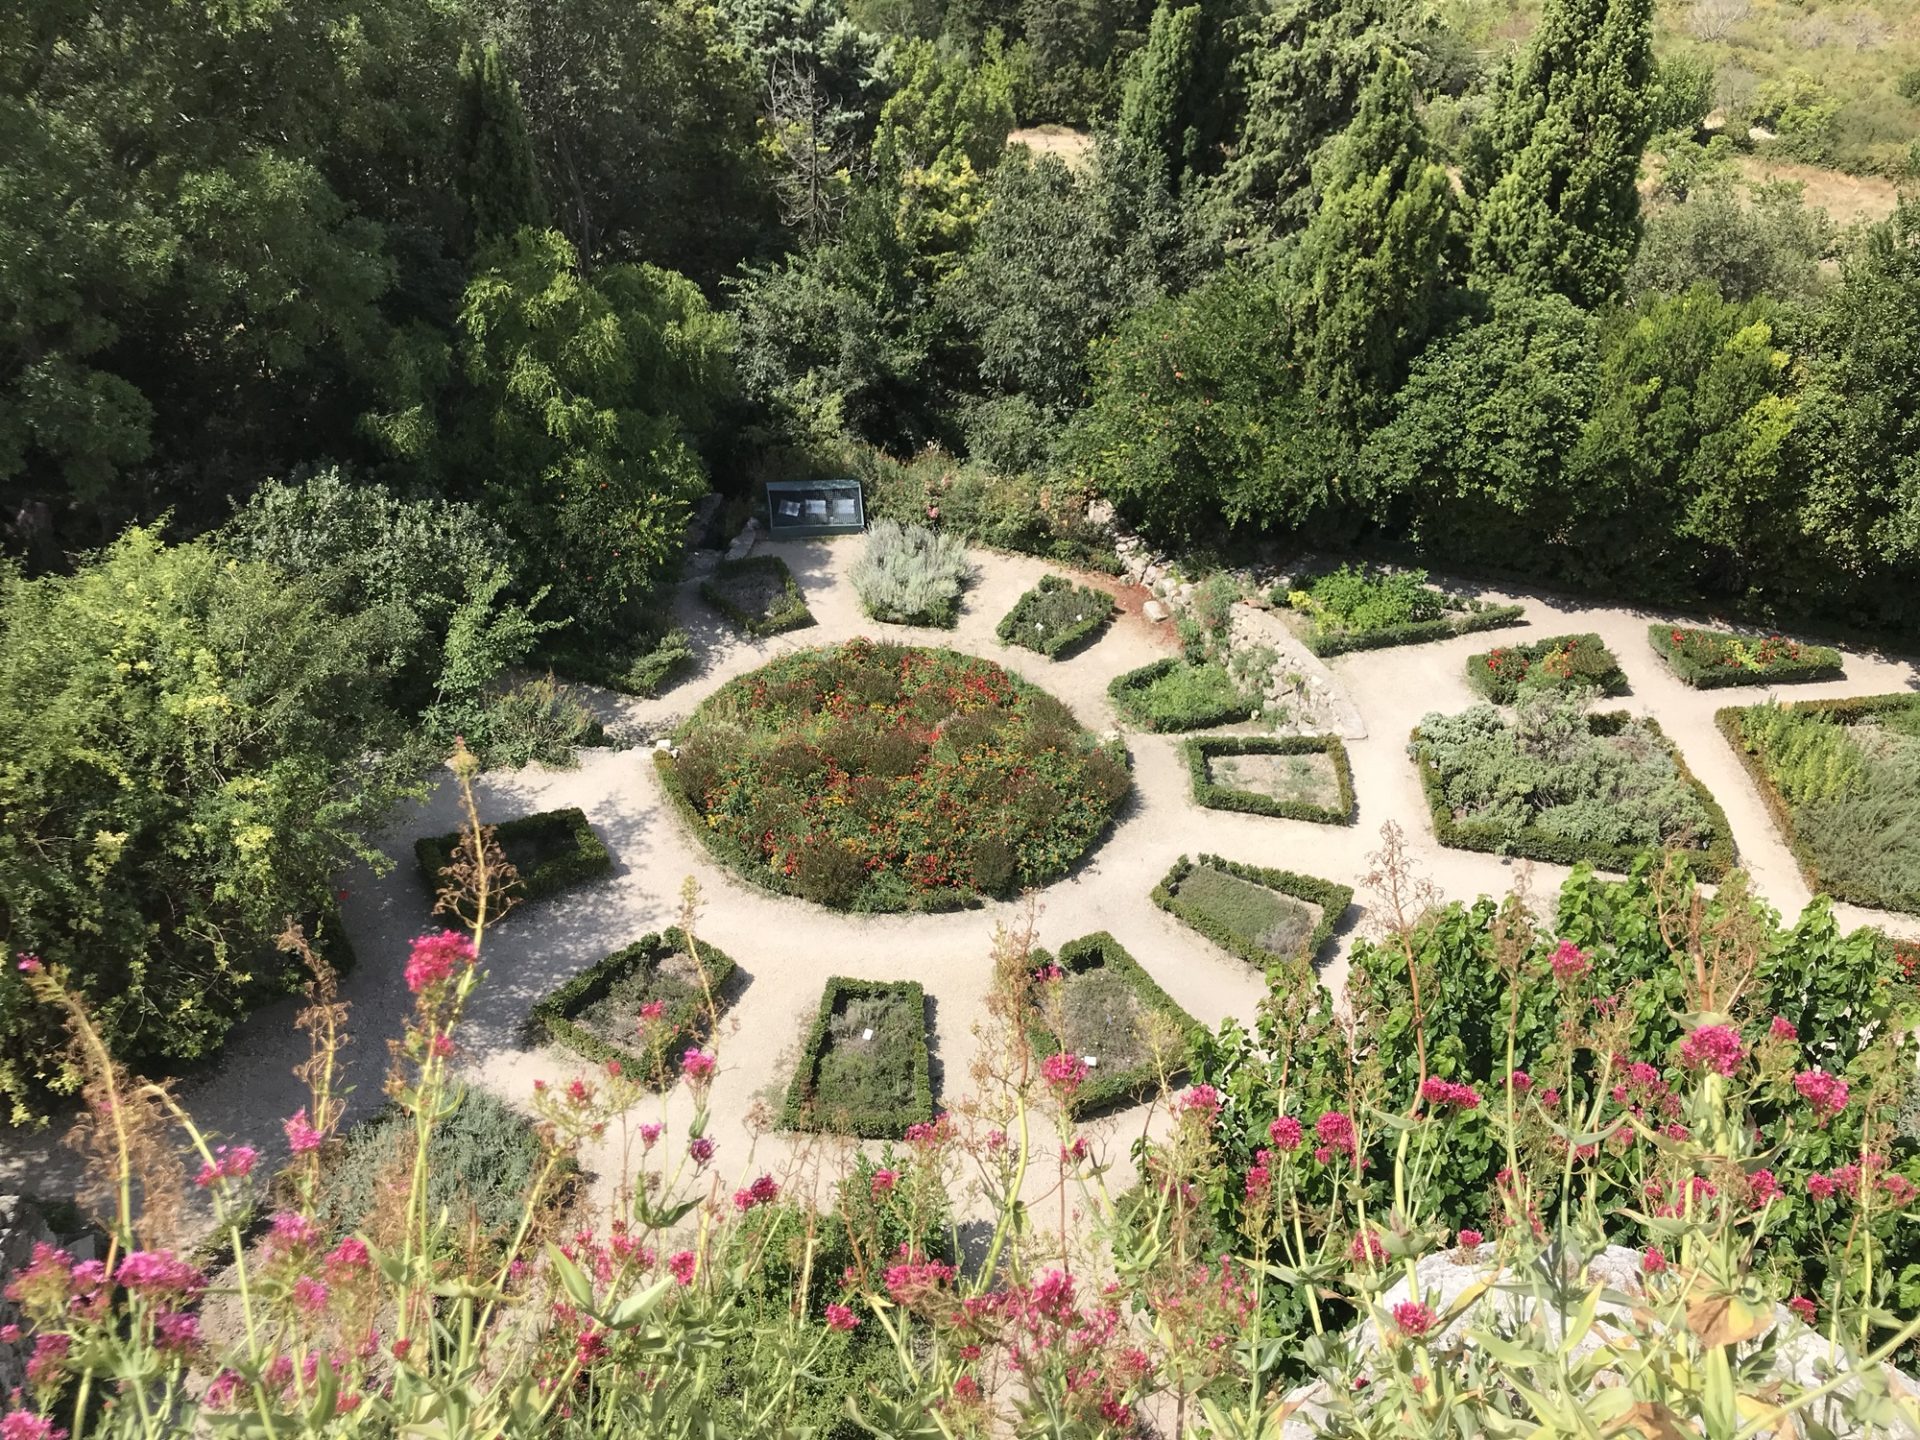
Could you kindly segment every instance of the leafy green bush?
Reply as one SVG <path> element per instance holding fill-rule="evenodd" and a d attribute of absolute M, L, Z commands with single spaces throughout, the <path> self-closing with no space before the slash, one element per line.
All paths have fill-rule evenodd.
<path fill-rule="evenodd" d="M 1774 681 L 1807 681 L 1836 679 L 1842 676 L 1842 658 L 1837 649 L 1803 644 L 1775 635 L 1747 638 L 1730 632 L 1656 624 L 1648 629 L 1650 644 L 1680 679 L 1697 690 Z"/>
<path fill-rule="evenodd" d="M 1106 626 L 1115 608 L 1111 596 L 1087 586 L 1075 584 L 1059 576 L 1048 575 L 1022 596 L 999 624 L 996 634 L 1003 642 L 1018 645 L 1054 659 L 1082 646 Z"/>
<path fill-rule="evenodd" d="M 652 626 L 638 628 L 626 646 L 610 641 L 603 645 L 551 644 L 546 651 L 547 662 L 563 677 L 648 699 L 663 692 L 692 670 L 696 659 L 689 636 L 681 628 Z"/>
<path fill-rule="evenodd" d="M 610 852 L 591 828 L 583 811 L 574 806 L 505 821 L 492 827 L 495 840 L 518 875 L 504 897 L 524 903 L 536 901 L 606 874 L 613 867 Z M 414 853 L 429 894 L 437 895 L 445 883 L 443 875 L 466 836 L 464 830 L 416 840 Z"/>
<path fill-rule="evenodd" d="M 608 739 L 600 721 L 571 688 L 561 684 L 550 673 L 517 684 L 464 709 L 457 731 L 471 752 L 486 768 L 516 769 L 537 762 L 560 770 L 574 767 L 578 748 L 604 745 Z"/>
<path fill-rule="evenodd" d="M 1060 703 L 991 662 L 946 651 L 856 640 L 843 646 L 796 652 L 726 684 L 699 707 L 677 733 L 677 754 L 655 756 L 669 795 L 709 850 L 751 881 L 836 908 L 875 911 L 948 907 L 1057 878 L 1100 837 L 1132 787 L 1123 749 L 1100 745 Z"/>
<path fill-rule="evenodd" d="M 828 979 L 816 1017 L 805 1041 L 783 1112 L 783 1123 L 792 1130 L 827 1130 L 870 1138 L 901 1138 L 912 1125 L 931 1121 L 933 1112 L 923 987 L 912 981 L 858 981 L 837 976 Z"/>
<path fill-rule="evenodd" d="M 1732 839 L 1724 812 L 1693 776 L 1652 719 L 1587 713 L 1585 693 L 1545 690 L 1522 696 L 1518 716 L 1510 723 L 1493 706 L 1481 705 L 1455 716 L 1429 714 L 1413 733 L 1411 747 L 1425 787 L 1438 840 L 1451 847 L 1517 855 L 1563 865 L 1587 861 L 1624 872 L 1639 852 L 1673 847 L 1690 855 L 1700 874 L 1717 879 L 1732 863 Z"/>
<path fill-rule="evenodd" d="M 1250 718 L 1260 709 L 1260 699 L 1237 683 L 1224 665 L 1213 662 L 1196 664 L 1184 659 L 1170 657 L 1119 675 L 1109 684 L 1108 693 L 1121 716 L 1143 729 L 1159 733 L 1208 728 Z"/>
<path fill-rule="evenodd" d="M 1524 645 L 1503 647 L 1467 658 L 1467 677 L 1473 688 L 1497 704 L 1512 704 L 1520 696 L 1537 690 L 1590 687 L 1609 697 L 1625 693 L 1629 684 L 1614 655 L 1596 633 L 1588 633 L 1547 638 Z"/>
<path fill-rule="evenodd" d="M 668 1064 L 686 1045 L 703 1039 L 722 1006 L 725 989 L 735 973 L 735 962 L 725 953 L 696 939 L 690 951 L 687 934 L 675 926 L 618 950 L 551 991 L 533 1007 L 532 1018 L 553 1041 L 595 1062 L 617 1061 L 636 1078 L 660 1085 L 672 1077 Z M 642 1025 L 639 1009 L 652 1001 L 666 1005 L 661 1019 Z"/>
<path fill-rule="evenodd" d="M 762 637 L 811 626 L 814 622 L 800 588 L 783 559 L 773 555 L 755 555 L 720 562 L 713 575 L 700 585 L 702 598 L 748 636 Z"/>
<path fill-rule="evenodd" d="M 1187 740 L 1182 747 L 1188 762 L 1195 801 L 1201 806 L 1329 824 L 1348 824 L 1353 819 L 1354 799 L 1350 765 L 1344 743 L 1335 735 L 1304 735 L 1275 737 L 1204 737 Z M 1324 804 L 1298 795 L 1271 794 L 1244 786 L 1222 784 L 1214 774 L 1213 761 L 1227 757 L 1263 755 L 1301 757 L 1324 756 L 1331 773 L 1333 793 Z M 1309 775 L 1302 781 L 1307 784 L 1315 778 Z"/>
<path fill-rule="evenodd" d="M 1203 854 L 1196 863 L 1182 855 L 1151 894 L 1154 902 L 1227 951 L 1262 969 L 1289 962 L 1313 960 L 1333 934 L 1353 896 L 1351 887 L 1287 871 L 1250 866 Z M 1321 914 L 1315 920 L 1298 901 L 1319 907 Z"/>
<path fill-rule="evenodd" d="M 1305 639 L 1309 649 L 1321 656 L 1424 642 L 1519 623 L 1524 611 L 1519 605 L 1499 605 L 1446 593 L 1427 583 L 1427 572 L 1419 569 L 1393 571 L 1344 564 L 1340 569 L 1314 578 L 1303 587 L 1272 596 L 1306 618 L 1310 625 Z"/>
<path fill-rule="evenodd" d="M 1185 1072 L 1189 1047 L 1205 1031 L 1170 998 L 1112 935 L 1102 931 L 1066 943 L 1055 955 L 1037 948 L 1029 958 L 1037 975 L 1058 968 L 1057 992 L 1045 984 L 1029 1026 L 1033 1045 L 1040 1055 L 1065 1052 L 1099 1061 L 1067 1101 L 1068 1113 L 1076 1119 L 1150 1097 L 1164 1083 L 1175 1084 Z M 1164 1028 L 1165 1049 L 1158 1054 L 1145 1031 L 1157 1023 Z"/>
<path fill-rule="evenodd" d="M 862 446 L 845 456 L 846 467 L 864 481 L 869 520 L 889 519 L 905 523 L 936 519 L 943 530 L 980 545 L 1113 572 L 1119 569 L 1110 531 L 1087 518 L 1092 492 L 1057 473 L 1005 472 L 974 460 L 960 460 L 936 448 L 919 448 L 909 460 L 898 461 L 876 448 Z"/>
<path fill-rule="evenodd" d="M 860 597 L 864 611 L 872 619 L 890 623 L 952 627 L 958 619 L 960 596 L 973 570 L 960 540 L 920 524 L 904 524 L 884 519 L 870 525 L 865 551 L 850 571 L 850 579 Z"/>
<path fill-rule="evenodd" d="M 1920 695 L 1896 695 L 1722 709 L 1716 718 L 1758 786 L 1810 886 L 1853 904 L 1920 913 Z"/>

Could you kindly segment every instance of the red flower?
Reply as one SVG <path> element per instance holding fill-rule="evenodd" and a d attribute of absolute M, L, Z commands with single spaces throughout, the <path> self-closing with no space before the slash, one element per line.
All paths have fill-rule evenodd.
<path fill-rule="evenodd" d="M 1432 1309 L 1423 1303 L 1406 1301 L 1394 1305 L 1391 1313 L 1396 1326 L 1407 1338 L 1420 1339 L 1427 1335 L 1438 1322 L 1438 1317 Z"/>

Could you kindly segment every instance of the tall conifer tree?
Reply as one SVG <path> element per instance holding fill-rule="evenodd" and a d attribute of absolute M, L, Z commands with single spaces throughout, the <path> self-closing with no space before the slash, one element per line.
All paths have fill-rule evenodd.
<path fill-rule="evenodd" d="M 465 236 L 474 252 L 494 241 L 512 236 L 522 227 L 542 227 L 547 221 L 547 208 L 538 182 L 518 90 L 496 45 L 488 43 L 477 55 L 469 46 L 460 59 L 460 108 L 455 159 L 456 186 L 466 208 Z"/>

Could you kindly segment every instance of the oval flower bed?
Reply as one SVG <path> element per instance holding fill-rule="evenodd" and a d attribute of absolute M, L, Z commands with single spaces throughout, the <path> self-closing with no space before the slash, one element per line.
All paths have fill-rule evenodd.
<path fill-rule="evenodd" d="M 723 686 L 694 712 L 676 736 L 677 753 L 657 756 L 669 792 L 715 855 L 758 883 L 839 909 L 884 910 L 952 907 L 984 894 L 1001 894 L 1059 877 L 1102 835 L 1131 787 L 1123 748 L 1103 746 L 1055 699 L 986 660 L 942 650 L 862 641 L 790 654 Z"/>

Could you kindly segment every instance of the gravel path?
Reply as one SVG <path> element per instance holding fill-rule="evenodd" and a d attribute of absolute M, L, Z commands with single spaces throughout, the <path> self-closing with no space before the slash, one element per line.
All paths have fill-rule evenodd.
<path fill-rule="evenodd" d="M 683 878 L 697 877 L 706 901 L 698 933 L 736 958 L 744 980 L 723 1031 L 713 1127 L 722 1177 L 783 1170 L 836 1142 L 752 1130 L 748 1119 L 760 1102 L 777 1109 L 802 1035 L 828 975 L 919 979 L 930 995 L 937 1097 L 967 1093 L 975 1024 L 983 1018 L 993 927 L 1019 918 L 1013 902 L 942 915 L 850 917 L 749 887 L 712 862 L 663 802 L 648 749 L 583 752 L 580 768 L 485 775 L 478 786 L 483 818 L 494 820 L 578 804 L 616 857 L 611 877 L 515 916 L 487 940 L 488 977 L 462 1039 L 468 1077 L 511 1101 L 524 1101 L 536 1079 L 561 1082 L 588 1069 L 568 1053 L 527 1042 L 523 1026 L 532 1003 L 562 979 L 643 934 L 673 922 Z M 1483 591 L 1486 598 L 1527 603 L 1527 626 L 1448 642 L 1360 653 L 1330 662 L 1369 731 L 1350 745 L 1359 822 L 1336 828 L 1204 809 L 1192 803 L 1176 737 L 1130 735 L 1137 790 L 1111 835 L 1073 875 L 1040 894 L 1040 942 L 1051 946 L 1101 928 L 1114 933 L 1181 1005 L 1205 1024 L 1254 1013 L 1262 979 L 1155 908 L 1148 892 L 1178 855 L 1204 851 L 1362 886 L 1383 822 L 1399 822 L 1423 876 L 1451 900 L 1508 890 L 1516 862 L 1436 846 L 1405 738 L 1424 713 L 1468 707 L 1463 657 L 1488 646 L 1583 629 L 1601 633 L 1633 682 L 1623 708 L 1654 715 L 1729 815 L 1742 862 L 1762 894 L 1789 916 L 1806 904 L 1808 892 L 1745 773 L 1712 721 L 1716 708 L 1762 699 L 1766 687 L 1696 693 L 1672 677 L 1648 646 L 1644 628 L 1658 613 Z M 818 625 L 766 641 L 744 641 L 683 586 L 676 605 L 700 656 L 700 672 L 657 701 L 596 697 L 609 724 L 659 732 L 725 681 L 785 651 L 872 633 L 987 655 L 1060 697 L 1095 731 L 1117 724 L 1105 692 L 1112 676 L 1169 653 L 1172 628 L 1125 614 L 1096 642 L 1062 663 L 998 644 L 993 627 L 1021 593 L 1054 566 L 1029 558 L 976 551 L 979 572 L 955 631 L 922 631 L 867 622 L 845 574 L 860 547 L 858 538 L 762 545 L 792 566 Z M 356 1040 L 347 1055 L 353 1119 L 379 1108 L 387 1050 L 409 1005 L 400 970 L 408 939 L 430 927 L 429 900 L 412 860 L 412 839 L 455 827 L 455 791 L 443 783 L 382 841 L 391 869 L 347 876 L 346 922 L 361 963 L 344 984 Z M 289 1070 L 305 1054 L 286 1002 L 257 1013 L 237 1029 L 217 1070 L 184 1081 L 181 1094 L 202 1121 L 231 1139 L 282 1149 L 280 1122 L 305 1099 Z M 0 1140 L 0 1187 L 51 1195 L 71 1185 L 72 1159 L 45 1134 L 9 1132 Z M 1920 688 L 1914 665 L 1849 649 L 1846 681 L 1790 688 L 1795 698 Z M 1098 1123 L 1089 1133 L 1118 1159 L 1149 1117 L 1145 1106 Z M 1337 988 L 1353 937 L 1370 923 L 1361 893 L 1322 975 Z M 604 1198 L 622 1164 L 620 1136 L 586 1160 Z M 1844 921 L 1920 936 L 1920 920 L 1840 907 Z M 1547 895 L 1567 872 L 1537 864 L 1531 884 Z M 670 1130 L 685 1133 L 685 1094 L 669 1098 Z"/>

